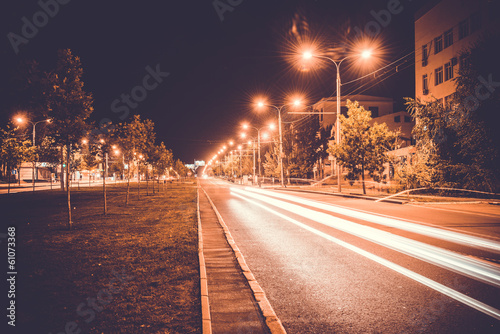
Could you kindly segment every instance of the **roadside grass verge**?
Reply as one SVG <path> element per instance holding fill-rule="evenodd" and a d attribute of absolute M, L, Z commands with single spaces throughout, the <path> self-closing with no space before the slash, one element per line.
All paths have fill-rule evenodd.
<path fill-rule="evenodd" d="M 136 184 L 131 187 L 131 202 L 125 207 L 125 186 L 108 187 L 108 214 L 103 216 L 102 189 L 97 187 L 72 190 L 72 199 L 74 228 L 69 232 L 66 227 L 67 211 L 66 194 L 61 191 L 43 191 L 4 195 L 0 196 L 0 208 L 2 215 L 2 233 L 7 233 L 7 226 L 15 226 L 17 243 L 16 328 L 20 332 L 55 333 L 126 333 L 201 333 L 201 322 L 197 239 L 196 186 L 192 184 L 174 184 L 166 190 L 147 197 L 144 187 L 138 200 Z"/>

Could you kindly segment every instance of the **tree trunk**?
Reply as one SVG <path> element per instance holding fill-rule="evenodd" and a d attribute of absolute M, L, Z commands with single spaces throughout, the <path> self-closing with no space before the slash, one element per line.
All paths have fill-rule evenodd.
<path fill-rule="evenodd" d="M 364 168 L 364 164 L 363 162 L 361 166 L 362 168 L 362 174 L 361 172 L 362 178 L 362 184 L 363 194 L 366 194 L 365 181 L 365 177 L 364 172 L 365 172 Z"/>
<path fill-rule="evenodd" d="M 10 194 L 10 176 L 9 165 L 7 162 L 7 166 L 8 182 L 8 194 Z"/>
<path fill-rule="evenodd" d="M 106 187 L 107 169 L 107 153 L 105 153 L 103 164 L 104 168 L 103 175 L 103 191 L 104 209 L 104 215 L 108 214 L 107 213 L 107 204 L 106 191 Z"/>
<path fill-rule="evenodd" d="M 73 222 L 72 221 L 72 217 L 70 187 L 70 182 L 69 178 L 70 170 L 70 160 L 71 148 L 70 144 L 67 144 L 66 155 L 66 185 L 67 193 L 68 213 L 68 229 L 71 230 Z"/>
<path fill-rule="evenodd" d="M 62 144 L 60 148 L 61 159 L 60 178 L 60 182 L 61 190 L 65 191 L 64 190 L 64 166 L 63 168 L 64 160 L 64 147 Z"/>
<path fill-rule="evenodd" d="M 126 201 L 126 207 L 129 203 L 129 198 L 130 182 L 130 167 L 131 165 L 129 161 L 128 167 L 127 184 Z"/>
<path fill-rule="evenodd" d="M 146 174 L 147 190 L 147 196 L 149 196 L 149 170 L 147 164 L 146 167 Z"/>
<path fill-rule="evenodd" d="M 155 184 L 154 180 L 155 182 L 154 177 L 154 169 L 152 173 L 153 178 L 152 182 L 153 192 L 153 196 L 155 193 Z"/>
<path fill-rule="evenodd" d="M 32 173 L 32 189 L 34 193 L 35 190 L 35 166 L 36 162 L 34 161 L 33 160 Z"/>

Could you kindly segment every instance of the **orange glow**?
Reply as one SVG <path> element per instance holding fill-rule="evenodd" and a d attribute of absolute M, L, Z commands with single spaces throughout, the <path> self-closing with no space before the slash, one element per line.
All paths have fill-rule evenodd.
<path fill-rule="evenodd" d="M 269 138 L 269 134 L 267 133 L 263 133 L 262 136 L 263 139 L 268 139 Z"/>
<path fill-rule="evenodd" d="M 238 149 L 241 150 L 242 149 L 242 145 L 238 145 Z"/>
<path fill-rule="evenodd" d="M 115 150 L 114 152 L 116 155 L 120 154 L 120 151 L 119 150 Z"/>
<path fill-rule="evenodd" d="M 365 50 L 361 53 L 361 57 L 365 59 L 370 58 L 372 54 L 372 51 L 370 50 Z"/>
<path fill-rule="evenodd" d="M 82 144 L 86 145 L 88 142 L 88 140 L 87 139 L 83 139 L 82 142 Z"/>
<path fill-rule="evenodd" d="M 241 133 L 240 137 L 241 135 L 241 138 L 246 138 L 246 133 Z"/>
<path fill-rule="evenodd" d="M 15 120 L 19 123 L 24 123 L 24 119 L 21 117 L 17 117 Z"/>
<path fill-rule="evenodd" d="M 100 143 L 103 144 L 105 143 L 104 139 L 100 139 Z"/>
<path fill-rule="evenodd" d="M 305 51 L 303 54 L 303 59 L 308 60 L 312 58 L 313 56 L 312 52 L 310 51 Z"/>
<path fill-rule="evenodd" d="M 245 123 L 242 125 L 243 129 L 248 129 L 249 125 Z"/>

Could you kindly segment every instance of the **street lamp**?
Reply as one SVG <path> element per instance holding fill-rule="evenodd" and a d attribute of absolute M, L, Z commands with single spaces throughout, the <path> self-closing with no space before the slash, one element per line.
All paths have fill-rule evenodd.
<path fill-rule="evenodd" d="M 259 178 L 261 175 L 261 136 L 260 131 L 267 128 L 271 130 L 274 130 L 274 125 L 275 124 L 271 123 L 268 125 L 259 128 L 251 126 L 245 123 L 242 127 L 245 129 L 247 129 L 251 128 L 257 130 L 257 139 L 258 145 L 257 143 L 258 149 L 258 172 Z M 255 171 L 254 169 L 254 173 L 255 175 Z"/>
<path fill-rule="evenodd" d="M 45 122 L 46 123 L 50 123 L 52 119 L 45 119 L 34 123 L 29 120 L 25 120 L 25 119 L 21 117 L 16 117 L 16 121 L 21 124 L 25 122 L 26 121 L 33 125 L 32 136 L 32 141 L 33 147 L 36 147 L 36 126 L 37 124 Z M 33 191 L 35 191 L 35 167 L 36 163 L 34 160 L 32 170 L 32 177 Z"/>
<path fill-rule="evenodd" d="M 300 99 L 296 99 L 291 103 L 285 104 L 279 107 L 273 105 L 265 104 L 265 103 L 261 101 L 257 102 L 257 107 L 262 108 L 268 106 L 266 107 L 271 107 L 278 111 L 278 118 L 279 136 L 280 140 L 279 141 L 279 163 L 280 167 L 281 183 L 282 187 L 284 187 L 284 181 L 283 158 L 283 149 L 282 130 L 281 113 L 283 108 L 287 106 L 293 106 L 298 107 L 302 105 L 302 101 Z"/>
<path fill-rule="evenodd" d="M 340 123 L 339 118 L 341 110 L 341 85 L 340 70 L 340 66 L 345 59 L 351 58 L 355 56 L 360 56 L 365 59 L 371 57 L 371 50 L 363 50 L 360 54 L 351 56 L 347 56 L 340 60 L 335 60 L 329 57 L 317 55 L 314 54 L 310 51 L 305 51 L 302 56 L 304 60 L 310 60 L 313 58 L 319 58 L 328 60 L 335 64 L 336 68 L 336 102 L 337 106 L 336 119 L 336 142 L 338 146 L 340 143 Z M 341 170 L 340 163 L 336 162 L 337 171 L 338 192 L 341 192 Z"/>

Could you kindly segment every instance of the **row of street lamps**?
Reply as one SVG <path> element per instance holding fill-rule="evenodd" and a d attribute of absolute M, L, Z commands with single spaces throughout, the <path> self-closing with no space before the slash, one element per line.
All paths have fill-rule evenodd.
<path fill-rule="evenodd" d="M 336 128 L 335 139 L 337 144 L 341 144 L 341 130 L 339 117 L 341 113 L 341 87 L 340 66 L 347 58 L 359 57 L 366 59 L 370 58 L 372 54 L 371 50 L 365 50 L 358 54 L 348 56 L 338 60 L 333 59 L 322 55 L 318 55 L 307 49 L 301 56 L 302 60 L 309 61 L 314 58 L 325 59 L 332 62 L 336 68 Z M 264 101 L 257 101 L 256 106 L 260 109 L 265 108 L 263 107 L 274 108 L 278 114 L 279 140 L 279 156 L 278 161 L 280 172 L 280 176 L 281 186 L 285 187 L 284 180 L 283 155 L 282 115 L 282 112 L 286 106 L 303 107 L 304 105 L 301 99 L 296 99 L 292 102 L 279 106 L 268 104 Z M 258 138 L 259 155 L 258 159 L 259 163 L 259 176 L 261 175 L 260 144 L 260 130 L 266 127 L 258 128 L 246 125 L 246 128 L 250 127 L 257 130 L 258 134 L 257 138 Z M 336 162 L 336 170 L 338 187 L 338 191 L 341 192 L 341 173 L 342 173 L 340 164 Z M 207 164 L 211 165 L 218 155 L 225 151 L 226 147 L 225 145 Z M 255 166 L 254 168 L 254 175 L 255 173 Z M 314 114 L 314 112 L 309 113 Z"/>

